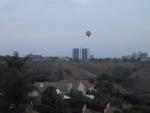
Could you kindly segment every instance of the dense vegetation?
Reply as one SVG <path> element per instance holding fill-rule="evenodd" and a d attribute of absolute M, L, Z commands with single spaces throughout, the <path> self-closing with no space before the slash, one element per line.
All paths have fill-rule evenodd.
<path fill-rule="evenodd" d="M 25 111 L 27 106 L 29 103 L 29 98 L 28 93 L 34 89 L 34 88 L 31 83 L 28 79 L 27 75 L 26 70 L 24 67 L 25 64 L 28 59 L 28 56 L 24 58 L 20 58 L 17 52 L 14 52 L 14 56 L 7 56 L 4 58 L 5 64 L 0 66 L 3 67 L 3 70 L 1 70 L 1 76 L 0 83 L 1 99 L 0 106 L 2 111 L 7 113 L 20 113 Z"/>
<path fill-rule="evenodd" d="M 53 113 L 72 113 L 81 112 L 84 105 L 86 104 L 88 108 L 94 111 L 103 111 L 107 103 L 110 102 L 114 113 L 149 113 L 150 109 L 150 90 L 148 86 L 150 85 L 149 69 L 150 63 L 130 62 L 103 62 L 105 61 L 97 62 L 61 62 L 39 61 L 35 61 L 37 62 L 30 61 L 29 56 L 24 57 L 20 57 L 18 53 L 15 51 L 13 56 L 6 56 L 1 58 L 0 67 L 0 112 L 5 113 L 27 113 L 30 111 L 37 111 L 40 113 L 49 113 L 50 110 Z M 94 100 L 91 100 L 85 97 L 81 92 L 73 90 L 72 89 L 68 95 L 72 98 L 68 101 L 63 100 L 63 95 L 57 95 L 55 87 L 49 87 L 42 93 L 38 96 L 28 95 L 37 90 L 32 84 L 36 81 L 56 81 L 65 79 L 88 79 L 91 83 L 95 84 L 95 91 L 87 91 L 87 94 L 91 94 L 95 96 Z"/>

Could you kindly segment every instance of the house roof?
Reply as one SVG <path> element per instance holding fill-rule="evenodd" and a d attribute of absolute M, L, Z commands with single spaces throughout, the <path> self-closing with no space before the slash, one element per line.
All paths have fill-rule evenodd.
<path fill-rule="evenodd" d="M 86 90 L 90 88 L 94 88 L 94 85 L 88 82 L 88 80 L 81 80 L 81 82 L 85 87 Z"/>
<path fill-rule="evenodd" d="M 72 85 L 73 90 L 74 89 L 78 89 L 79 84 L 82 83 L 84 85 L 85 89 L 86 90 L 90 88 L 93 88 L 94 86 L 94 85 L 90 83 L 86 80 L 60 80 L 62 81 L 54 82 L 35 82 L 35 87 L 36 85 L 39 89 L 39 90 L 43 92 L 48 86 L 52 86 L 56 88 L 61 90 L 62 91 L 67 91 L 68 87 L 67 89 L 68 85 L 68 84 Z"/>

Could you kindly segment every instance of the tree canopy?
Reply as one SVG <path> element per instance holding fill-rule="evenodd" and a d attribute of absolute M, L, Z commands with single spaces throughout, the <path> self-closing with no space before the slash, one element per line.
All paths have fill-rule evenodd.
<path fill-rule="evenodd" d="M 25 65 L 26 61 L 30 58 L 28 56 L 26 57 L 20 57 L 18 53 L 16 52 L 14 52 L 13 56 L 7 56 L 4 58 L 5 64 L 5 69 L 2 75 L 1 79 L 0 90 L 3 96 L 2 101 L 3 101 L 2 106 L 4 106 L 0 109 L 9 113 L 21 113 L 25 112 L 27 104 L 29 103 L 28 100 L 28 93 L 32 91 L 34 89 L 32 84 L 31 83 L 28 79 L 26 75 L 27 75 L 27 70 L 24 70 Z"/>

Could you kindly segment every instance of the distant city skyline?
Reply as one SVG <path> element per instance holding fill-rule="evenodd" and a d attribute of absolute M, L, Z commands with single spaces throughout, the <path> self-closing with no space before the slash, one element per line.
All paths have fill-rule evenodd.
<path fill-rule="evenodd" d="M 72 59 L 75 60 L 86 60 L 90 59 L 90 53 L 88 48 L 73 48 L 72 51 Z"/>
<path fill-rule="evenodd" d="M 150 56 L 150 0 L 85 0 L 0 0 L 0 55 L 12 54 L 14 51 L 18 51 L 22 55 L 26 55 L 30 53 L 36 54 L 40 54 L 44 56 L 72 56 L 71 52 L 73 48 L 90 48 L 90 53 L 97 57 L 119 57 L 130 54 L 133 52 L 140 52 L 138 51 L 147 52 Z M 90 30 L 92 33 L 91 37 L 88 38 L 86 35 L 86 30 Z"/>

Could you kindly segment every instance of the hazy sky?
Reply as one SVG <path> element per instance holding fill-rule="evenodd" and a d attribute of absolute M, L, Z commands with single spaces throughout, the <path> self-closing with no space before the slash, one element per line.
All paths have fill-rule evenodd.
<path fill-rule="evenodd" d="M 56 56 L 56 55 L 63 56 L 71 56 L 71 52 L 72 48 L 79 47 L 85 47 L 89 48 L 91 53 L 97 57 L 117 57 L 139 51 L 148 52 L 150 56 L 150 0 L 0 0 L 0 54 L 10 54 L 14 51 L 17 50 L 21 55 L 25 55 L 29 53 Z M 85 34 L 86 30 L 92 30 L 92 36 L 88 39 Z"/>

